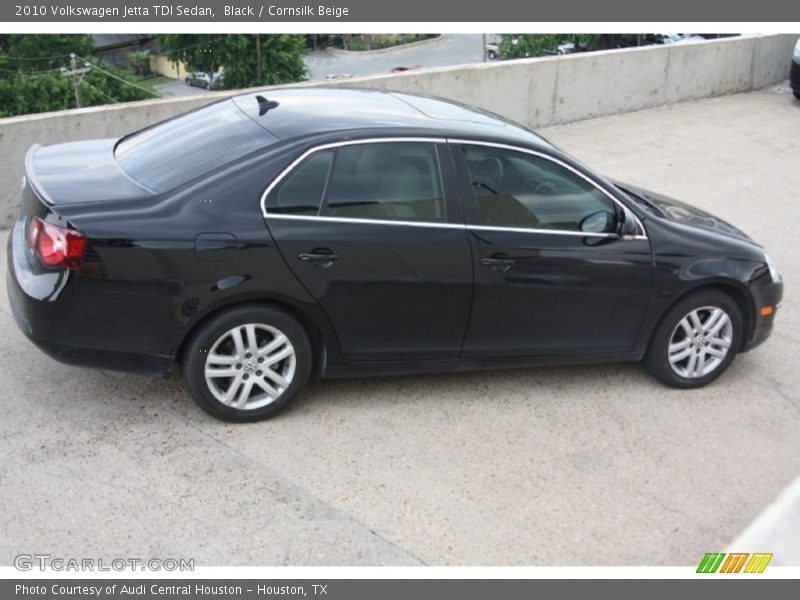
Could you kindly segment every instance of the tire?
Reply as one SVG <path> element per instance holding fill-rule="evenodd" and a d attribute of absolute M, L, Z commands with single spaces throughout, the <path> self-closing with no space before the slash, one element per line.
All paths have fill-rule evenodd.
<path fill-rule="evenodd" d="M 185 81 L 186 85 L 190 87 L 191 87 L 191 82 L 189 78 L 186 78 Z"/>
<path fill-rule="evenodd" d="M 308 381 L 312 366 L 312 354 L 310 342 L 304 328 L 292 317 L 278 309 L 255 305 L 248 305 L 232 309 L 210 319 L 191 338 L 181 359 L 181 371 L 185 386 L 194 400 L 204 411 L 221 420 L 233 422 L 257 421 L 273 417 L 288 406 Z M 238 352 L 235 339 L 237 330 L 241 336 L 241 344 Z M 255 335 L 255 344 L 250 339 L 251 330 Z"/>
<path fill-rule="evenodd" d="M 800 91 L 793 91 L 794 97 L 799 100 L 800 100 Z"/>
<path fill-rule="evenodd" d="M 487 52 L 487 56 L 489 60 L 495 60 L 497 57 L 496 51 L 490 50 Z"/>
<path fill-rule="evenodd" d="M 212 88 L 212 84 L 209 82 L 208 81 L 205 85 L 205 89 L 208 91 L 211 91 Z"/>
<path fill-rule="evenodd" d="M 717 290 L 701 290 L 682 299 L 669 309 L 653 333 L 644 362 L 650 373 L 662 382 L 671 387 L 685 389 L 702 387 L 718 378 L 730 365 L 741 345 L 743 326 L 743 320 L 739 306 L 729 295 Z"/>

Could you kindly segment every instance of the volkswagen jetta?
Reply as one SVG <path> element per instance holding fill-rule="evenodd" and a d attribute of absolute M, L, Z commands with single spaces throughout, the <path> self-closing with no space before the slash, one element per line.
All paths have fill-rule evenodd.
<path fill-rule="evenodd" d="M 288 405 L 309 378 L 641 360 L 660 381 L 678 388 L 700 387 L 719 377 L 738 353 L 752 349 L 769 337 L 782 294 L 781 278 L 765 250 L 735 227 L 697 208 L 599 176 L 528 129 L 491 114 L 425 96 L 351 89 L 285 89 L 246 94 L 217 102 L 120 138 L 31 147 L 25 160 L 21 214 L 9 239 L 8 291 L 15 316 L 24 334 L 52 357 L 71 364 L 162 374 L 178 368 L 195 402 L 218 418 L 241 421 L 270 417 Z"/>

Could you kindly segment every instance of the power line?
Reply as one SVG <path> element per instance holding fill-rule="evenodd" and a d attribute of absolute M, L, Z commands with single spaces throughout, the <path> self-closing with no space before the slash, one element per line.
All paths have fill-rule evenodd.
<path fill-rule="evenodd" d="M 0 53 L 0 57 L 1 57 L 7 60 L 28 61 L 35 61 L 54 60 L 62 58 L 67 58 L 71 55 L 67 54 L 59 55 L 47 57 L 29 57 L 13 56 L 9 56 L 3 53 Z"/>
<path fill-rule="evenodd" d="M 84 79 L 79 82 L 88 86 L 93 89 L 98 93 L 106 98 L 110 100 L 114 103 L 118 103 L 119 101 L 103 91 L 95 86 Z"/>
<path fill-rule="evenodd" d="M 137 85 L 118 76 L 102 68 L 91 62 L 87 59 L 79 57 L 87 64 L 96 70 L 100 72 L 121 82 L 122 83 L 154 95 L 156 97 L 162 97 L 159 93 L 141 86 Z"/>
<path fill-rule="evenodd" d="M 32 70 L 20 70 L 0 68 L 0 72 L 4 72 L 16 74 L 29 75 L 35 76 L 38 75 L 40 76 L 44 74 L 56 72 L 59 72 L 63 69 L 59 68 L 52 69 Z"/>

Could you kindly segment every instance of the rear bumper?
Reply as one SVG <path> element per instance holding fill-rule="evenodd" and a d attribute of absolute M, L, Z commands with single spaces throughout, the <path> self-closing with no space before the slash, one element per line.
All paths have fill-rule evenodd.
<path fill-rule="evenodd" d="M 23 290 L 17 275 L 17 265 L 15 265 L 14 245 L 20 243 L 20 233 L 16 228 L 9 237 L 8 248 L 8 263 L 6 286 L 11 308 L 15 319 L 20 329 L 38 348 L 57 361 L 72 365 L 153 375 L 163 375 L 169 373 L 174 365 L 174 357 L 167 355 L 137 353 L 82 345 L 75 329 L 70 327 L 70 321 L 64 313 L 70 307 L 64 306 L 60 302 L 34 298 Z"/>

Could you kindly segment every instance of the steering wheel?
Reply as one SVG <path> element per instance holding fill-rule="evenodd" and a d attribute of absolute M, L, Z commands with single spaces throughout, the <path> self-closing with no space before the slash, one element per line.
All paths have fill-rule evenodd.
<path fill-rule="evenodd" d="M 479 178 L 475 177 L 472 182 L 473 187 L 479 189 L 485 189 L 493 195 L 498 195 L 498 192 L 491 186 L 483 181 Z"/>
<path fill-rule="evenodd" d="M 525 187 L 530 190 L 534 193 L 540 195 L 549 195 L 555 192 L 556 188 L 553 184 L 546 181 L 541 181 L 537 179 L 531 179 L 525 183 Z"/>

